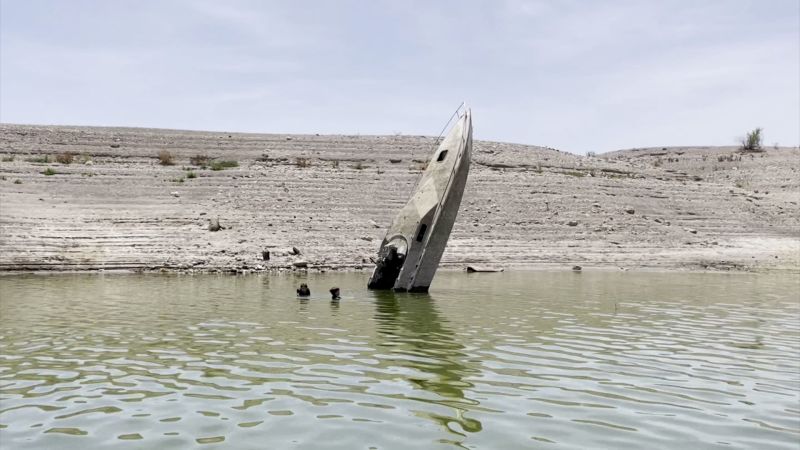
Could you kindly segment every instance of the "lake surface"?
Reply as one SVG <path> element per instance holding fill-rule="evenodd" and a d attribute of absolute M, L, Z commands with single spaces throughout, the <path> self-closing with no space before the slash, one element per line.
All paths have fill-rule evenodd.
<path fill-rule="evenodd" d="M 0 277 L 0 447 L 5 448 L 290 448 L 395 449 L 418 448 L 710 448 L 799 449 L 800 440 L 800 278 L 796 275 L 518 272 L 497 274 L 439 273 L 429 294 L 400 294 L 366 291 L 367 274 L 237 276 L 81 275 Z M 299 301 L 293 291 L 300 282 L 310 284 L 312 298 Z M 326 290 L 335 285 L 342 289 L 343 299 L 332 304 Z"/>

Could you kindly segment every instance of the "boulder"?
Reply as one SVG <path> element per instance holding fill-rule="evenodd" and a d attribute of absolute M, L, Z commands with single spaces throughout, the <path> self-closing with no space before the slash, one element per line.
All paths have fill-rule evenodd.
<path fill-rule="evenodd" d="M 212 232 L 215 232 L 220 230 L 224 228 L 219 224 L 219 218 L 211 218 L 213 219 L 209 219 L 208 230 Z"/>

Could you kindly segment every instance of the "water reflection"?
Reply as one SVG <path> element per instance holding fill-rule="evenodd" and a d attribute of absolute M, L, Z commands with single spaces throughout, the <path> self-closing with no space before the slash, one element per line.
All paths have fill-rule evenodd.
<path fill-rule="evenodd" d="M 474 407 L 478 402 L 467 397 L 464 392 L 474 385 L 464 379 L 477 370 L 471 369 L 460 361 L 468 357 L 464 352 L 465 347 L 455 340 L 453 331 L 447 326 L 447 320 L 436 310 L 434 298 L 428 294 L 400 294 L 389 291 L 374 292 L 376 309 L 375 315 L 377 330 L 386 339 L 378 345 L 392 348 L 391 353 L 405 357 L 396 359 L 396 363 L 414 369 L 423 376 L 413 376 L 406 379 L 417 388 L 436 394 L 436 399 L 422 398 L 414 398 L 417 400 L 445 405 L 453 409 L 454 415 L 450 416 L 423 411 L 416 411 L 417 415 L 433 420 L 452 432 L 463 436 L 465 432 L 479 432 L 482 428 L 481 422 L 464 416 L 468 408 Z M 454 427 L 456 423 L 460 429 Z"/>

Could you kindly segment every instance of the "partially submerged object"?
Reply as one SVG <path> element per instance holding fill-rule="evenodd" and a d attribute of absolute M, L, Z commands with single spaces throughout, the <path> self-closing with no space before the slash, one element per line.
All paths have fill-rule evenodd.
<path fill-rule="evenodd" d="M 392 222 L 381 244 L 375 269 L 368 283 L 369 289 L 393 289 L 397 291 L 426 292 L 430 286 L 443 253 L 457 215 L 469 170 L 472 146 L 472 123 L 470 110 L 466 109 L 433 154 L 411 197 Z"/>
<path fill-rule="evenodd" d="M 302 283 L 298 289 L 297 290 L 297 295 L 300 297 L 307 297 L 311 295 L 310 289 L 308 287 L 306 283 Z"/>

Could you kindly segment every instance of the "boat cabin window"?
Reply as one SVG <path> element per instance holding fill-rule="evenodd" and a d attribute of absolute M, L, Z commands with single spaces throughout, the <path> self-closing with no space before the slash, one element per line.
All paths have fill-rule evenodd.
<path fill-rule="evenodd" d="M 421 224 L 419 228 L 418 233 L 416 239 L 417 242 L 422 242 L 426 231 L 427 229 L 427 225 L 425 224 Z"/>
<path fill-rule="evenodd" d="M 437 159 L 437 162 L 440 162 L 444 160 L 448 152 L 448 150 L 444 150 L 440 152 Z"/>

